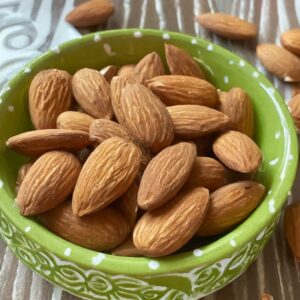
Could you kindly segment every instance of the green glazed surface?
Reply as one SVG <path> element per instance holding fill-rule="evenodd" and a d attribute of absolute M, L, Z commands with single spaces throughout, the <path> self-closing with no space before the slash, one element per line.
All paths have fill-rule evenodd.
<path fill-rule="evenodd" d="M 223 48 L 199 38 L 177 33 L 154 30 L 124 29 L 91 34 L 64 44 L 46 53 L 28 64 L 10 81 L 0 97 L 0 233 L 9 246 L 24 263 L 48 280 L 79 296 L 90 299 L 157 299 L 193 299 L 215 291 L 230 282 L 244 271 L 255 259 L 271 235 L 294 180 L 298 158 L 297 139 L 293 124 L 285 104 L 278 93 L 267 79 L 244 60 Z M 70 243 L 56 236 L 41 226 L 33 219 L 20 216 L 14 202 L 17 170 L 27 159 L 7 149 L 5 142 L 11 136 L 32 128 L 28 111 L 28 90 L 30 82 L 36 73 L 46 68 L 61 68 L 73 73 L 80 68 L 87 67 L 98 69 L 110 64 L 119 65 L 135 63 L 146 54 L 155 50 L 164 58 L 164 42 L 169 42 L 186 50 L 197 60 L 204 70 L 209 81 L 221 89 L 226 91 L 233 87 L 240 87 L 246 90 L 253 102 L 255 114 L 255 139 L 263 153 L 263 162 L 256 178 L 267 187 L 268 193 L 260 205 L 240 226 L 211 244 L 183 253 L 159 259 L 118 257 L 85 249 Z"/>

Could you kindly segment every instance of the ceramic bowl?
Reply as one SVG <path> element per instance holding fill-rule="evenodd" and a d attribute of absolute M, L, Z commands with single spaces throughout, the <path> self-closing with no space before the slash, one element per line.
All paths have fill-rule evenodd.
<path fill-rule="evenodd" d="M 51 50 L 26 65 L 7 85 L 0 98 L 0 231 L 4 240 L 19 259 L 33 270 L 49 281 L 78 296 L 89 299 L 195 299 L 220 289 L 242 273 L 257 257 L 272 233 L 293 182 L 297 166 L 298 153 L 296 136 L 293 124 L 285 104 L 278 93 L 267 79 L 246 61 L 221 47 L 199 38 L 177 33 L 152 30 L 125 29 L 92 34 L 73 40 Z M 30 82 L 36 73 L 46 68 L 61 68 L 73 73 L 80 68 L 87 67 L 98 69 L 110 64 L 119 65 L 135 63 L 149 52 L 156 51 L 164 58 L 164 42 L 171 43 L 186 50 L 202 65 L 208 80 L 224 91 L 237 86 L 247 91 L 254 105 L 255 119 L 255 139 L 262 150 L 264 160 L 255 178 L 266 186 L 268 192 L 260 205 L 245 221 L 232 231 L 215 241 L 205 246 L 197 246 L 193 250 L 159 259 L 120 257 L 88 250 L 68 242 L 51 233 L 32 218 L 25 218 L 20 215 L 15 204 L 15 181 L 18 168 L 27 159 L 7 149 L 5 142 L 11 136 L 32 128 L 28 111 L 28 90 Z"/>

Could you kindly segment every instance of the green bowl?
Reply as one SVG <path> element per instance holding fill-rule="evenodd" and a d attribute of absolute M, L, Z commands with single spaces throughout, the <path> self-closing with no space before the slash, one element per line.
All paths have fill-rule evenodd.
<path fill-rule="evenodd" d="M 60 286 L 71 293 L 89 299 L 195 299 L 220 289 L 242 273 L 256 258 L 270 237 L 279 218 L 281 211 L 294 180 L 298 157 L 297 141 L 293 123 L 286 106 L 279 94 L 265 77 L 243 59 L 216 45 L 199 38 L 177 33 L 154 30 L 124 29 L 91 34 L 71 41 L 51 50 L 29 63 L 8 83 L 0 99 L 0 231 L 3 238 L 18 258 L 30 268 L 52 283 Z M 219 88 L 225 90 L 238 86 L 247 91 L 254 105 L 256 130 L 255 139 L 262 150 L 264 159 L 256 178 L 267 187 L 268 193 L 257 209 L 240 225 L 232 231 L 208 245 L 195 248 L 194 250 L 159 259 L 120 257 L 88 250 L 63 240 L 50 232 L 33 219 L 21 217 L 15 204 L 15 181 L 18 168 L 27 159 L 7 149 L 5 142 L 11 136 L 32 128 L 28 111 L 28 90 L 30 82 L 36 73 L 46 68 L 61 68 L 73 73 L 80 68 L 87 67 L 98 69 L 110 64 L 119 65 L 135 63 L 146 54 L 155 50 L 164 58 L 164 42 L 169 42 L 186 50 L 201 64 L 209 80 Z"/>

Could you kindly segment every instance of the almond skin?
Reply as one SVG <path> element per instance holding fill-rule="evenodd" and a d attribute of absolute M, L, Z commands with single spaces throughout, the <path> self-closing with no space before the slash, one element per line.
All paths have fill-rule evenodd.
<path fill-rule="evenodd" d="M 218 159 L 229 168 L 236 171 L 243 173 L 250 173 L 256 171 L 260 165 L 262 160 L 262 154 L 259 148 L 254 141 L 250 139 L 247 135 L 236 131 L 228 131 L 217 138 L 213 145 L 213 150 Z"/>
<path fill-rule="evenodd" d="M 300 132 L 300 94 L 296 94 L 288 103 L 288 105 L 290 109 L 291 114 L 293 118 L 295 126 L 296 126 L 298 133 Z"/>
<path fill-rule="evenodd" d="M 31 156 L 38 156 L 49 151 L 53 150 L 57 150 L 76 151 L 82 149 L 91 144 L 88 133 L 83 131 L 63 129 L 45 129 L 43 130 L 35 130 L 22 133 L 12 137 L 7 140 L 6 145 L 15 151 L 24 155 Z"/>
<path fill-rule="evenodd" d="M 32 122 L 36 129 L 43 129 L 56 128 L 56 120 L 59 114 L 70 109 L 72 101 L 71 76 L 68 72 L 56 69 L 50 69 L 39 72 L 31 82 L 29 90 L 29 110 Z"/>
<path fill-rule="evenodd" d="M 56 206 L 67 199 L 72 192 L 75 185 L 81 169 L 81 165 L 78 159 L 71 153 L 60 151 L 50 151 L 38 158 L 31 167 L 20 186 L 16 201 L 22 215 L 27 216 L 35 215 L 46 211 Z"/>
<path fill-rule="evenodd" d="M 113 65 L 109 65 L 100 70 L 100 74 L 104 76 L 104 77 L 107 81 L 109 83 L 111 82 L 112 78 L 116 75 L 118 71 L 118 67 L 117 67 Z"/>
<path fill-rule="evenodd" d="M 300 81 L 300 59 L 295 55 L 283 48 L 274 44 L 261 44 L 257 46 L 256 51 L 257 56 L 263 65 L 268 71 L 287 82 L 296 82 Z"/>
<path fill-rule="evenodd" d="M 20 168 L 18 172 L 16 183 L 16 190 L 18 191 L 20 186 L 28 172 L 32 166 L 33 164 L 33 162 L 28 162 L 30 163 L 23 164 Z"/>
<path fill-rule="evenodd" d="M 228 230 L 234 225 L 242 221 L 256 208 L 261 201 L 265 193 L 265 188 L 262 184 L 252 181 L 240 181 L 222 187 L 214 192 L 210 196 L 210 205 L 204 221 L 197 231 L 197 236 L 207 236 L 219 234 Z"/>
<path fill-rule="evenodd" d="M 120 67 L 118 71 L 117 76 L 123 77 L 134 80 L 135 78 L 134 70 L 136 65 L 132 64 L 127 64 L 129 65 L 124 65 Z"/>
<path fill-rule="evenodd" d="M 214 132 L 222 130 L 228 127 L 230 119 L 224 114 L 214 109 L 208 107 L 197 105 L 174 105 L 167 108 L 170 115 L 173 123 L 174 131 L 175 135 L 185 138 L 194 138 L 210 134 Z"/>
<path fill-rule="evenodd" d="M 107 207 L 94 214 L 80 218 L 75 216 L 72 211 L 72 206 L 71 201 L 66 201 L 53 209 L 42 214 L 38 217 L 42 224 L 57 235 L 70 242 L 86 248 L 98 251 L 105 251 L 113 248 L 119 244 L 125 239 L 129 232 L 129 227 L 125 219 L 115 208 Z"/>
<path fill-rule="evenodd" d="M 171 144 L 174 136 L 172 121 L 170 116 L 166 108 L 163 104 L 149 89 L 142 85 L 137 83 L 128 83 L 125 87 L 122 94 L 121 109 L 123 117 L 119 121 L 122 125 L 128 129 L 138 143 L 139 142 L 144 148 L 150 148 L 154 152 L 158 152 Z"/>
<path fill-rule="evenodd" d="M 163 64 L 159 55 L 155 52 L 151 52 L 141 59 L 134 69 L 134 77 L 139 83 L 144 84 L 148 80 L 152 78 L 157 76 L 164 75 L 165 73 Z"/>
<path fill-rule="evenodd" d="M 136 248 L 142 252 L 145 256 L 156 257 L 164 256 L 173 253 L 179 249 L 189 241 L 203 222 L 209 206 L 209 193 L 207 189 L 203 188 L 196 188 L 191 190 L 185 191 L 179 194 L 174 199 L 163 206 L 155 210 L 147 212 L 141 217 L 134 228 L 133 237 L 133 241 Z"/>
<path fill-rule="evenodd" d="M 73 207 L 73 211 L 76 216 L 82 216 L 93 213 L 98 211 L 117 199 L 126 192 L 133 182 L 139 170 L 141 159 L 141 150 L 133 143 L 117 137 L 113 137 L 105 141 L 95 149 L 85 162 L 76 184 L 73 194 L 73 199 L 72 203 Z"/>
<path fill-rule="evenodd" d="M 87 114 L 79 112 L 73 111 L 67 111 L 60 114 L 57 119 L 57 128 L 62 129 L 78 130 L 82 131 L 89 132 L 89 128 L 94 118 L 93 118 Z"/>
<path fill-rule="evenodd" d="M 181 142 L 172 146 L 167 147 L 152 159 L 146 168 L 142 177 L 138 193 L 138 206 L 145 210 L 152 210 L 161 206 L 174 197 L 184 184 L 188 177 L 192 169 L 196 156 L 196 148 L 194 144 L 185 142 Z"/>
<path fill-rule="evenodd" d="M 199 66 L 187 52 L 182 49 L 170 44 L 165 44 L 165 54 L 168 66 L 171 74 L 174 75 L 184 75 L 188 76 L 197 77 L 201 79 L 204 79 L 205 77 L 203 72 Z"/>
<path fill-rule="evenodd" d="M 114 7 L 113 3 L 109 0 L 91 0 L 83 3 L 77 6 L 66 16 L 65 20 L 74 26 L 79 27 L 86 27 L 98 25 L 105 23 L 108 19 L 114 12 Z"/>
<path fill-rule="evenodd" d="M 216 34 L 222 37 L 234 40 L 239 40 L 252 39 L 256 37 L 257 33 L 257 29 L 255 25 L 239 18 L 229 15 L 222 13 L 206 13 L 196 17 L 196 19 L 203 27 Z"/>
<path fill-rule="evenodd" d="M 219 110 L 230 118 L 230 128 L 234 130 L 239 131 L 251 137 L 253 136 L 254 128 L 253 106 L 245 91 L 240 88 L 232 88 L 226 95 L 225 97 L 219 97 L 220 103 Z"/>
<path fill-rule="evenodd" d="M 299 28 L 295 28 L 286 32 L 281 35 L 281 44 L 288 50 L 298 55 L 300 55 L 300 30 Z"/>
<path fill-rule="evenodd" d="M 143 256 L 142 252 L 139 250 L 134 246 L 132 234 L 130 234 L 123 243 L 122 243 L 112 250 L 112 254 L 115 255 L 119 256 L 138 257 Z"/>
<path fill-rule="evenodd" d="M 226 184 L 226 169 L 221 163 L 214 159 L 210 157 L 196 157 L 192 170 L 185 184 L 185 188 L 204 187 L 208 189 L 211 193 L 212 192 Z"/>
<path fill-rule="evenodd" d="M 89 114 L 95 118 L 101 118 L 112 119 L 113 113 L 111 101 L 110 88 L 109 84 L 104 77 L 96 70 L 87 68 L 83 68 L 78 71 L 73 75 L 72 82 L 72 88 L 74 96 L 77 101 L 82 108 Z"/>
<path fill-rule="evenodd" d="M 208 82 L 199 78 L 181 75 L 165 75 L 161 76 L 155 77 L 148 81 L 147 82 L 148 87 L 152 90 L 152 92 L 158 96 L 167 106 L 176 105 L 187 104 L 191 104 L 202 105 L 210 107 L 215 107 L 219 104 L 218 98 L 218 94 L 216 88 Z"/>

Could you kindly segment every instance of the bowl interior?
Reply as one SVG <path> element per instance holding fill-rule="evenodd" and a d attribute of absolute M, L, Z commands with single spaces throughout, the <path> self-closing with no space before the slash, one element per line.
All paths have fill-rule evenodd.
<path fill-rule="evenodd" d="M 246 90 L 254 104 L 255 120 L 255 139 L 263 153 L 263 163 L 257 174 L 256 179 L 263 183 L 267 188 L 268 192 L 264 200 L 254 212 L 239 226 L 231 232 L 207 246 L 201 247 L 201 256 L 193 255 L 193 250 L 165 258 L 158 259 L 160 267 L 155 270 L 148 268 L 150 258 L 130 258 L 107 255 L 99 267 L 100 270 L 117 273 L 148 274 L 170 272 L 187 269 L 196 265 L 205 264 L 216 261 L 227 256 L 236 248 L 242 247 L 246 242 L 255 237 L 262 231 L 264 227 L 274 221 L 278 215 L 294 179 L 298 158 L 296 137 L 292 121 L 285 105 L 278 93 L 263 75 L 241 58 L 218 46 L 204 40 L 190 36 L 171 32 L 163 32 L 156 30 L 124 30 L 108 31 L 89 35 L 66 43 L 46 53 L 23 68 L 8 84 L 0 98 L 0 207 L 16 226 L 45 248 L 59 256 L 64 256 L 65 248 L 72 248 L 72 254 L 68 259 L 85 266 L 96 268 L 92 263 L 95 252 L 79 247 L 59 238 L 44 228 L 32 219 L 20 216 L 14 202 L 15 195 L 15 181 L 18 168 L 27 159 L 7 149 L 5 142 L 11 136 L 32 128 L 28 111 L 28 90 L 30 82 L 35 74 L 41 70 L 49 68 L 60 68 L 73 73 L 80 68 L 87 67 L 98 69 L 110 64 L 119 65 L 135 63 L 146 54 L 152 51 L 157 51 L 164 59 L 164 43 L 168 42 L 183 48 L 193 56 L 202 66 L 209 81 L 221 89 L 226 91 L 233 87 L 240 87 Z"/>

